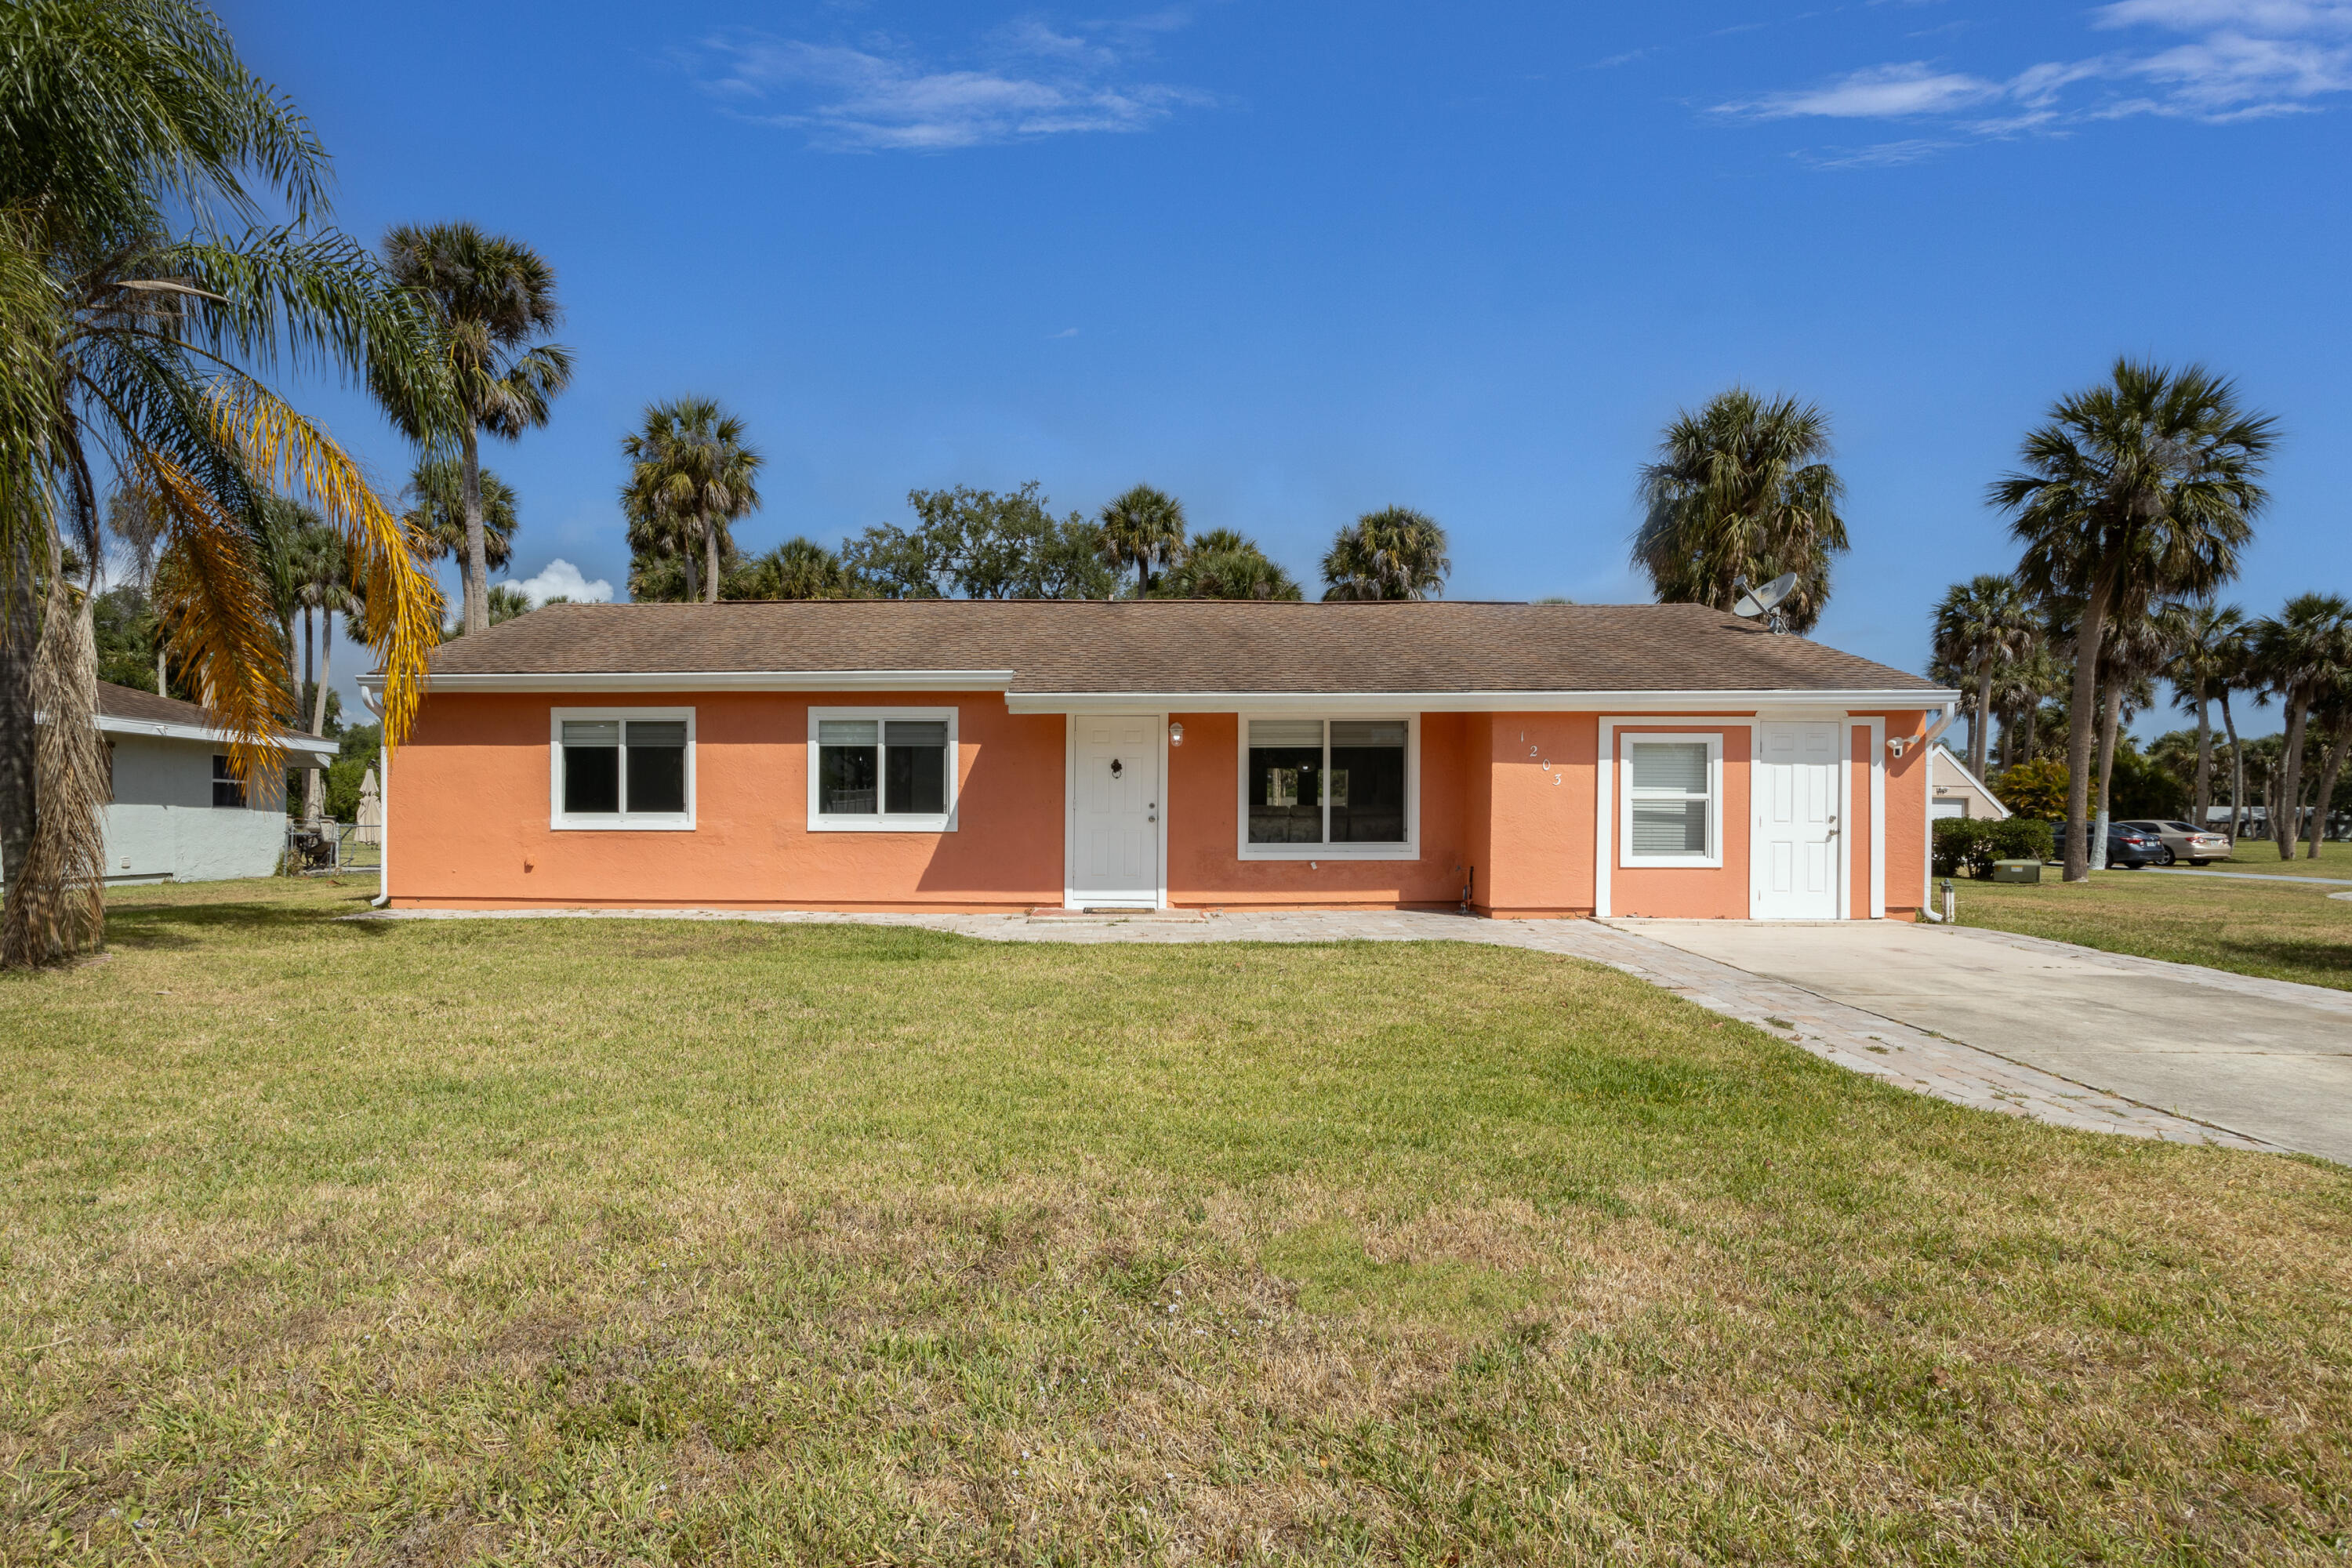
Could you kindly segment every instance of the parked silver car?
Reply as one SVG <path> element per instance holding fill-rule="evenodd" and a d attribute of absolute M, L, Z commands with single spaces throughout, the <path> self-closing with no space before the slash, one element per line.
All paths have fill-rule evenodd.
<path fill-rule="evenodd" d="M 2159 840 L 2167 851 L 2161 864 L 2184 863 L 2195 865 L 2231 858 L 2233 844 L 2228 836 L 2198 828 L 2186 822 L 2168 820 L 2135 820 L 2117 824 Z"/>

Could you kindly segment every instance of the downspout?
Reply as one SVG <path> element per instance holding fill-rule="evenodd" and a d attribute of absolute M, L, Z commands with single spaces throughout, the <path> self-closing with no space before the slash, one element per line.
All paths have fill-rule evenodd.
<path fill-rule="evenodd" d="M 389 802 L 390 785 L 388 751 L 380 741 L 378 774 L 379 784 L 379 808 L 383 820 L 379 826 L 379 892 L 370 902 L 373 909 L 388 908 L 389 820 Z M 357 687 L 362 702 L 378 723 L 381 734 L 383 713 L 379 699 L 362 680 Z"/>

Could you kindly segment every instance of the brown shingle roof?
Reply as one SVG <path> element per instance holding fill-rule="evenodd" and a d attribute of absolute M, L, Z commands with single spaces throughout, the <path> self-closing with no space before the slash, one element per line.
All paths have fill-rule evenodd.
<path fill-rule="evenodd" d="M 98 681 L 98 711 L 101 716 L 145 723 L 163 723 L 214 730 L 220 728 L 215 717 L 201 705 L 110 682 Z M 286 739 L 317 740 L 310 731 L 289 730 L 281 732 Z"/>
<path fill-rule="evenodd" d="M 1919 677 L 1695 605 L 1573 605 L 1465 602 L 1305 604 L 1202 601 L 1077 602 L 938 600 L 551 605 L 439 647 L 430 659 L 435 675 L 639 674 L 677 672 L 1011 670 L 1013 692 L 1181 693 L 1791 690 L 1937 690 Z"/>
<path fill-rule="evenodd" d="M 216 727 L 214 719 L 204 706 L 102 680 L 98 683 L 98 706 L 100 715 L 152 723 L 165 723 L 210 729 Z"/>

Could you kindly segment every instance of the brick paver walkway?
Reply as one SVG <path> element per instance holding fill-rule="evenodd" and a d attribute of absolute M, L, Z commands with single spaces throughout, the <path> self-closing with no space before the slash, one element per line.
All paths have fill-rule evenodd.
<path fill-rule="evenodd" d="M 1713 1011 L 1754 1025 L 1831 1062 L 1946 1100 L 2074 1128 L 2242 1149 L 2270 1149 L 2266 1143 L 2098 1090 L 1995 1054 L 1829 999 L 1803 987 L 1759 976 L 1601 921 L 1485 920 L 1444 913 L 1404 911 L 1301 911 L 1080 917 L 1021 915 L 838 914 L 818 912 L 649 910 L 645 910 L 382 911 L 351 918 L 366 920 L 588 919 L 719 920 L 791 924 L 845 923 L 915 927 L 995 941 L 1085 943 L 1389 941 L 1460 941 L 1524 948 L 1596 962 L 1642 978 Z"/>

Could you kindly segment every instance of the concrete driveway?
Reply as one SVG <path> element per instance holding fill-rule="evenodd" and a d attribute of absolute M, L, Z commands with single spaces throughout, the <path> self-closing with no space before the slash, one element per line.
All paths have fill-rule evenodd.
<path fill-rule="evenodd" d="M 2253 978 L 1995 931 L 1881 921 L 1822 924 L 1643 920 L 1611 922 L 1683 950 L 1996 1053 L 2107 1092 L 2226 1128 L 2277 1146 L 2352 1163 L 2352 993 Z"/>

